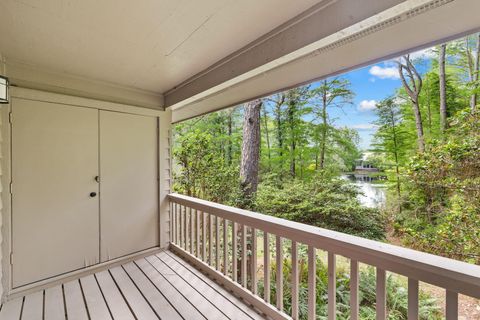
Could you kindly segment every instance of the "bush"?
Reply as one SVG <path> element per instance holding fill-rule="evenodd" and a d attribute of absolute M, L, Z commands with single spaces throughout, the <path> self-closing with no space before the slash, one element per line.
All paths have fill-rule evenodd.
<path fill-rule="evenodd" d="M 360 268 L 359 289 L 359 303 L 360 319 L 367 320 L 376 320 L 376 298 L 375 294 L 376 288 L 376 275 L 373 267 Z M 387 278 L 387 311 L 389 320 L 406 320 L 408 307 L 408 292 L 405 281 L 393 275 L 389 274 Z M 337 265 L 336 280 L 336 289 L 337 319 L 346 320 L 350 318 L 350 298 L 349 283 L 350 277 L 344 266 Z M 325 263 L 317 257 L 316 282 L 316 301 L 317 319 L 327 319 L 328 293 L 328 269 Z M 300 288 L 299 293 L 299 313 L 300 319 L 307 319 L 308 309 L 308 263 L 305 254 L 300 258 L 299 267 Z M 419 295 L 419 320 L 432 320 L 441 319 L 441 312 L 434 298 L 421 291 Z M 284 284 L 283 289 L 284 297 L 283 301 L 285 313 L 291 314 L 291 259 L 284 259 L 283 264 Z M 271 269 L 272 280 L 271 285 L 271 302 L 275 303 L 276 292 L 275 275 L 276 266 L 273 262 Z M 262 297 L 264 292 L 263 282 L 259 282 L 259 291 Z"/>
<path fill-rule="evenodd" d="M 409 164 L 407 172 L 410 182 L 407 186 L 409 196 L 405 214 L 398 218 L 395 225 L 398 232 L 404 235 L 406 243 L 410 246 L 424 251 L 470 262 L 480 264 L 480 131 L 480 112 L 472 114 L 468 110 L 459 113 L 453 120 L 448 137 L 445 141 L 436 141 L 434 145 L 423 154 L 417 155 Z"/>
<path fill-rule="evenodd" d="M 324 173 L 320 173 L 309 182 L 305 182 L 294 180 L 287 182 L 280 187 L 268 182 L 263 182 L 259 187 L 256 199 L 256 209 L 260 212 L 282 218 L 342 232 L 372 239 L 384 239 L 385 235 L 383 215 L 376 209 L 363 207 L 357 199 L 358 191 L 355 186 L 342 179 L 333 177 Z"/>

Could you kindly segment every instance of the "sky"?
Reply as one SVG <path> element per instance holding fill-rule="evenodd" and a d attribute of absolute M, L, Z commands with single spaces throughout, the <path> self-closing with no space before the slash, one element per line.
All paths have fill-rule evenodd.
<path fill-rule="evenodd" d="M 341 109 L 337 108 L 330 108 L 328 112 L 331 120 L 336 127 L 347 127 L 356 129 L 359 133 L 361 139 L 360 144 L 360 148 L 364 150 L 368 150 L 371 144 L 373 135 L 376 129 L 374 123 L 377 118 L 375 114 L 375 106 L 377 102 L 385 98 L 394 94 L 398 88 L 402 86 L 395 62 L 390 60 L 352 71 L 340 76 L 349 80 L 351 84 L 351 89 L 355 94 L 352 105 L 347 105 Z M 425 70 L 434 54 L 430 49 L 426 49 L 411 54 L 411 58 L 417 61 L 420 66 L 419 71 Z"/>

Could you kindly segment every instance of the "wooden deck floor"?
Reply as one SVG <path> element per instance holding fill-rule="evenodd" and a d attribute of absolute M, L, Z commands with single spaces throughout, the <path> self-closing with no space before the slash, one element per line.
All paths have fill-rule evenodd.
<path fill-rule="evenodd" d="M 100 272 L 7 302 L 1 306 L 0 319 L 44 319 L 48 320 L 61 319 L 136 319 L 140 320 L 159 319 L 264 319 L 260 315 L 240 300 L 201 273 L 170 251 L 166 251 Z"/>

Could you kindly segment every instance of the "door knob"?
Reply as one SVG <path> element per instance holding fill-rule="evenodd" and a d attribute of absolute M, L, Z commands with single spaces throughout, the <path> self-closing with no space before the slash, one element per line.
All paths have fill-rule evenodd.
<path fill-rule="evenodd" d="M 96 197 L 97 193 L 95 192 L 92 192 L 90 193 L 90 197 L 93 197 L 91 198 Z"/>

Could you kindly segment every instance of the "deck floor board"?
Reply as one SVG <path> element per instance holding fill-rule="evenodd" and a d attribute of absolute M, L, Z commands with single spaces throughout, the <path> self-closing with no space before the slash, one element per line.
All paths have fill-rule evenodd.
<path fill-rule="evenodd" d="M 123 320 L 138 319 L 186 319 L 236 319 L 247 320 L 264 318 L 238 298 L 204 275 L 172 252 L 167 251 L 99 272 L 59 285 L 32 293 L 24 297 L 15 298 L 4 303 L 0 310 L 0 319 L 61 319 Z"/>

